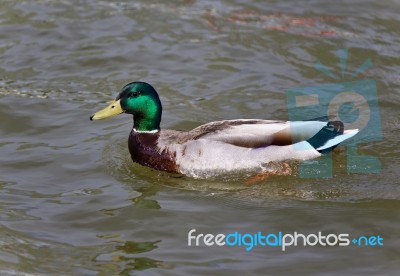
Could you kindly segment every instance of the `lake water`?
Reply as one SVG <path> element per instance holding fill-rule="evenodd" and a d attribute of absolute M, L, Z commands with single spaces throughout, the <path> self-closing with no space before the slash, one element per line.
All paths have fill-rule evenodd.
<path fill-rule="evenodd" d="M 340 1 L 329 5 L 323 0 L 290 2 L 276 1 L 138 1 L 59 1 L 43 0 L 21 1 L 1 0 L 0 6 L 0 275 L 337 275 L 399 275 L 400 265 L 400 172 L 399 168 L 400 106 L 400 3 L 396 1 Z M 241 118 L 289 119 L 286 91 L 292 88 L 339 82 L 315 69 L 314 64 L 319 61 L 338 75 L 340 71 L 338 49 L 348 50 L 347 72 L 353 72 L 369 58 L 374 65 L 354 79 L 373 79 L 377 86 L 382 139 L 359 145 L 358 151 L 377 158 L 382 166 L 379 173 L 347 173 L 346 148 L 340 147 L 333 156 L 333 177 L 306 179 L 297 175 L 272 177 L 250 185 L 246 184 L 250 174 L 203 179 L 193 179 L 155 171 L 132 163 L 127 148 L 127 139 L 133 119 L 126 115 L 99 122 L 90 122 L 88 117 L 115 96 L 124 84 L 137 80 L 150 82 L 159 91 L 164 108 L 162 124 L 164 128 L 189 129 L 214 120 Z M 192 228 L 203 234 L 254 233 L 347 233 L 351 236 L 378 235 L 384 238 L 384 246 L 306 246 L 290 247 L 284 252 L 278 247 L 256 247 L 248 251 L 242 246 L 187 246 L 187 235 Z"/>

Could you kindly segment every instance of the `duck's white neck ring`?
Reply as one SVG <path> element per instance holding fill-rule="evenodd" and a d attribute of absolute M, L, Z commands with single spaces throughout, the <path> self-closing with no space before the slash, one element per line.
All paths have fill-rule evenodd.
<path fill-rule="evenodd" d="M 160 130 L 157 129 L 149 131 L 140 131 L 135 129 L 137 128 L 133 128 L 133 131 L 139 133 L 156 133 L 160 131 Z"/>

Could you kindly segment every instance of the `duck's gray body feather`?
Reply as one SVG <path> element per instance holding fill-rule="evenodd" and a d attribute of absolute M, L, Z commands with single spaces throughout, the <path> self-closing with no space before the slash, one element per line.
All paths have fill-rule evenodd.
<path fill-rule="evenodd" d="M 321 152 L 311 144 L 309 139 L 315 136 L 330 123 L 317 121 L 300 121 L 294 122 L 263 120 L 242 120 L 228 120 L 209 123 L 198 127 L 188 132 L 169 130 L 161 130 L 158 134 L 157 148 L 161 152 L 168 152 L 175 163 L 177 172 L 196 177 L 219 173 L 224 173 L 242 170 L 249 170 L 259 168 L 270 162 L 278 162 L 290 160 L 306 160 L 321 157 Z M 337 133 L 335 137 L 344 136 L 343 140 L 336 138 L 339 142 L 356 134 L 358 130 L 346 131 Z M 333 141 L 329 147 L 333 147 L 338 144 Z M 324 144 L 333 139 L 325 139 Z"/>

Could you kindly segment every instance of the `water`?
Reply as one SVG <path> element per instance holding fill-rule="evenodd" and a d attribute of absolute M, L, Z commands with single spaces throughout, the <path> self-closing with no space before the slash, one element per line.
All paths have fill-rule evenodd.
<path fill-rule="evenodd" d="M 400 241 L 398 237 L 400 197 L 399 120 L 398 112 L 400 100 L 399 17 L 400 4 L 396 1 L 356 1 L 327 5 L 324 1 L 270 2 L 260 1 L 135 1 L 14 1 L 3 0 L 0 4 L 0 177 L 1 198 L 0 275 L 167 275 L 306 274 L 397 275 L 400 268 Z M 369 57 L 375 65 L 360 76 L 377 81 L 383 140 L 362 144 L 359 150 L 380 160 L 382 166 L 380 174 L 348 174 L 346 170 L 346 150 L 342 148 L 334 155 L 334 177 L 326 179 L 304 179 L 297 176 L 274 177 L 251 185 L 245 184 L 250 175 L 238 175 L 202 180 L 166 174 L 142 167 L 130 161 L 126 141 L 133 122 L 127 115 L 100 122 L 89 122 L 89 115 L 115 96 L 124 83 L 136 80 L 149 81 L 160 93 L 164 108 L 162 127 L 188 129 L 213 120 L 243 118 L 288 119 L 285 91 L 290 88 L 333 82 L 330 78 L 313 68 L 318 60 L 335 72 L 339 72 L 337 49 L 348 48 L 348 71 L 353 72 Z M 187 247 L 187 233 L 192 227 L 203 233 L 255 232 L 346 233 L 353 235 L 381 235 L 385 242 L 383 247 L 291 247 L 284 253 L 278 248 L 257 247 L 248 252 L 242 247 Z"/>

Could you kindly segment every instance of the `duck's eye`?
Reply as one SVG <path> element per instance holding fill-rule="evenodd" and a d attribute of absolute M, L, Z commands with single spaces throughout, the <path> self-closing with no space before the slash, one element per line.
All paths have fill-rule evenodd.
<path fill-rule="evenodd" d="M 132 92 L 129 96 L 129 98 L 133 98 L 138 97 L 141 93 L 141 91 L 135 91 L 137 92 Z"/>

